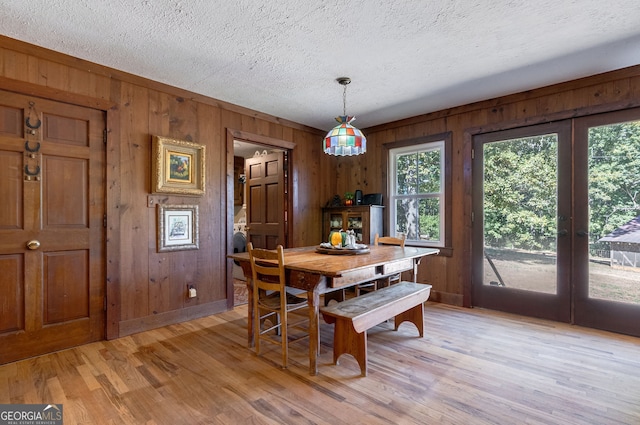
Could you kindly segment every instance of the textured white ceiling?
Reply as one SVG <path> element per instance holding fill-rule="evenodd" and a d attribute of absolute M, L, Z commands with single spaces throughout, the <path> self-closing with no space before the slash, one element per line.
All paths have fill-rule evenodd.
<path fill-rule="evenodd" d="M 358 116 L 355 125 L 361 128 L 507 94 L 565 81 L 640 63 L 640 0 L 358 0 L 342 1 L 292 0 L 268 1 L 246 0 L 0 0 L 0 34 L 222 100 L 328 131 L 335 123 L 332 118 L 343 113 L 342 87 L 334 79 L 345 75 L 353 80 L 347 89 L 347 114 Z"/>

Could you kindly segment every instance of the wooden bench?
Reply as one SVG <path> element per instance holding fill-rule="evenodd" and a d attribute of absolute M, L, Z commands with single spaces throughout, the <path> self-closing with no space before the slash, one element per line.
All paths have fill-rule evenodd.
<path fill-rule="evenodd" d="M 418 330 L 421 338 L 424 334 L 424 302 L 428 300 L 430 293 L 431 285 L 403 281 L 397 284 L 357 297 L 323 307 L 320 310 L 326 323 L 335 323 L 334 336 L 333 359 L 334 364 L 338 364 L 339 357 L 343 354 L 351 354 L 357 361 L 360 367 L 362 376 L 367 376 L 367 330 L 395 316 L 395 331 L 403 321 L 408 321 L 414 323 Z"/>

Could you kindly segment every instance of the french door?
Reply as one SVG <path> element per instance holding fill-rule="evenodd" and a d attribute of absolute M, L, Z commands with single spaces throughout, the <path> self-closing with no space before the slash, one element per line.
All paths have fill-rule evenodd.
<path fill-rule="evenodd" d="M 566 322 L 570 321 L 571 201 L 571 177 L 570 173 L 571 123 L 567 121 L 480 135 L 474 138 L 474 181 L 473 218 L 474 222 L 473 249 L 473 304 L 477 306 Z"/>
<path fill-rule="evenodd" d="M 473 251 L 473 305 L 640 336 L 640 110 L 624 111 L 480 135 L 474 138 Z"/>
<path fill-rule="evenodd" d="M 575 157 L 577 163 L 588 165 L 577 168 L 574 174 L 575 182 L 574 202 L 579 206 L 574 213 L 574 278 L 576 283 L 574 291 L 574 323 L 585 326 L 640 336 L 640 109 L 630 110 L 587 117 L 575 121 Z"/>

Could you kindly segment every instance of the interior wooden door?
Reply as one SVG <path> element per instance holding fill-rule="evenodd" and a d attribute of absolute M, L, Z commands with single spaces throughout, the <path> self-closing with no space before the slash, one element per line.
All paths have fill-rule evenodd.
<path fill-rule="evenodd" d="M 102 111 L 0 91 L 0 192 L 3 198 L 0 207 L 0 364 L 98 340 L 104 339 L 104 221 L 105 203 L 104 170 L 105 147 L 104 143 L 105 117 Z"/>
<path fill-rule="evenodd" d="M 245 163 L 245 172 L 247 176 L 247 189 L 246 193 L 247 199 L 247 238 L 256 248 L 275 249 L 278 243 L 286 247 L 285 235 L 286 221 L 285 213 L 286 209 L 285 202 L 286 198 L 285 181 L 284 152 L 275 152 L 267 155 L 247 159 Z"/>

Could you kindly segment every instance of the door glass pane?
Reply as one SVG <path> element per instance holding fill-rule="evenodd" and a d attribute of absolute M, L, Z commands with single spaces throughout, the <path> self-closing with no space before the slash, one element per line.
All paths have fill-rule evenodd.
<path fill-rule="evenodd" d="M 340 213 L 332 213 L 330 216 L 330 226 L 331 230 L 344 230 L 342 219 L 342 214 Z"/>
<path fill-rule="evenodd" d="M 488 143 L 483 145 L 483 178 L 484 246 L 483 284 L 553 294 L 557 293 L 556 253 L 557 242 L 558 138 L 557 133 Z"/>
<path fill-rule="evenodd" d="M 588 170 L 589 229 L 577 229 L 577 236 L 589 237 L 589 297 L 606 300 L 640 304 L 640 121 L 589 128 L 589 172 Z"/>
<path fill-rule="evenodd" d="M 348 225 L 346 230 L 351 230 L 354 232 L 357 242 L 362 243 L 363 239 L 363 219 L 361 214 L 348 215 Z"/>

